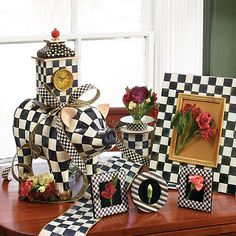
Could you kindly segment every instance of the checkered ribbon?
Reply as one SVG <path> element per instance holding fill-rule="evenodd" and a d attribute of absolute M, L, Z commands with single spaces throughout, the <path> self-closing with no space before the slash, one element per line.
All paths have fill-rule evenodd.
<path fill-rule="evenodd" d="M 64 129 L 62 127 L 62 122 L 60 116 L 57 116 L 56 124 L 57 132 L 57 137 L 65 151 L 68 153 L 72 160 L 75 165 L 81 170 L 84 175 L 86 175 L 86 169 L 84 160 L 79 156 L 77 151 L 75 147 L 71 142 L 65 133 Z"/>
<path fill-rule="evenodd" d="M 10 180 L 9 175 L 9 174 L 11 170 L 11 166 L 9 166 L 5 168 L 2 173 L 2 178 L 5 180 Z"/>
<path fill-rule="evenodd" d="M 88 232 L 92 226 L 94 226 L 100 219 L 94 218 L 93 209 L 94 204 L 91 199 L 91 195 L 87 192 L 86 192 L 85 196 L 74 203 L 74 205 L 63 214 L 50 222 L 43 228 L 39 234 L 39 236 L 55 236 L 59 235 L 70 236 L 85 236 Z M 126 178 L 125 187 L 128 191 L 128 189 L 133 180 L 136 176 L 142 165 L 129 161 L 119 157 L 111 157 L 107 162 L 97 164 L 100 166 L 99 170 L 99 174 L 103 172 L 110 172 L 122 170 L 125 174 Z"/>

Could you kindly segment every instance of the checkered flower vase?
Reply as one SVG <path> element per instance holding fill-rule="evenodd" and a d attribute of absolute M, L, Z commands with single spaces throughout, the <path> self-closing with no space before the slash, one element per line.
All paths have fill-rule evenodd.
<path fill-rule="evenodd" d="M 144 157 L 149 157 L 151 153 L 152 145 L 151 138 L 151 134 L 154 128 L 143 123 L 134 123 L 130 124 L 127 124 L 126 127 L 121 128 L 122 134 L 122 141 L 123 145 L 131 150 Z"/>

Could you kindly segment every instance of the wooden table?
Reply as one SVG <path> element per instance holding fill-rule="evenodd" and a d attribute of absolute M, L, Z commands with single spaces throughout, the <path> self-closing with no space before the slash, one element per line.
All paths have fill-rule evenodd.
<path fill-rule="evenodd" d="M 89 236 L 96 236 L 100 235 L 104 236 L 129 235 L 182 235 L 236 235 L 236 197 L 218 193 L 213 193 L 213 209 L 211 213 L 206 213 L 184 208 L 178 208 L 177 203 L 178 191 L 170 190 L 167 204 L 157 213 L 152 213 L 148 214 L 140 212 L 133 204 L 129 197 L 129 204 L 130 208 L 129 212 L 106 217 L 96 224 L 88 233 Z M 25 235 L 37 235 L 42 227 L 50 221 L 68 209 L 72 205 L 69 203 L 42 204 L 36 204 L 19 201 L 17 193 L 17 185 L 13 181 L 9 183 L 3 181 L 0 193 L 0 235 L 18 236 Z"/>

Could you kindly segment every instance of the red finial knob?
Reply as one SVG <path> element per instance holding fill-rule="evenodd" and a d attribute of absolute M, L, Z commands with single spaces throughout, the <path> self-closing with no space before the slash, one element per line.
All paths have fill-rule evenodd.
<path fill-rule="evenodd" d="M 51 33 L 52 38 L 55 40 L 59 38 L 60 34 L 60 32 L 55 28 Z"/>

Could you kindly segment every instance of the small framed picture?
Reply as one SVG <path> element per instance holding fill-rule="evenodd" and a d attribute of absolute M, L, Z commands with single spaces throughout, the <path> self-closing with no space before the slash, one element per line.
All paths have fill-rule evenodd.
<path fill-rule="evenodd" d="M 128 200 L 127 191 L 125 187 L 125 171 L 116 171 L 114 172 L 105 172 L 101 174 L 93 175 L 91 179 L 92 189 L 93 202 L 94 210 L 94 218 L 100 218 L 104 216 L 111 215 L 123 212 L 128 211 Z"/>
<path fill-rule="evenodd" d="M 179 185 L 179 193 L 178 204 L 181 208 L 182 207 L 190 208 L 202 211 L 210 212 L 212 207 L 212 184 L 213 172 L 210 170 L 195 168 L 190 167 L 186 166 L 180 166 Z"/>
<path fill-rule="evenodd" d="M 164 179 L 155 172 L 153 171 L 147 171 L 149 172 L 144 172 L 136 177 L 133 182 L 131 186 L 131 196 L 134 203 L 140 211 L 147 212 L 147 213 L 152 212 L 156 212 L 160 210 L 165 204 L 167 200 L 168 196 L 168 188 L 167 184 Z"/>

